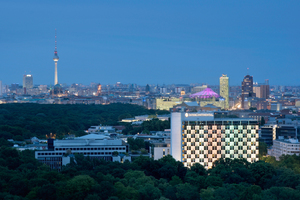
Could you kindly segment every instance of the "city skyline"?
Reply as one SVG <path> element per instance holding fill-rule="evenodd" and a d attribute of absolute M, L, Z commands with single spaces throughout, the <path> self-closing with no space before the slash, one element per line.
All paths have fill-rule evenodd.
<path fill-rule="evenodd" d="M 35 77 L 34 84 L 52 84 L 54 79 L 53 66 L 53 36 L 55 28 L 57 29 L 60 55 L 59 82 L 68 84 L 77 83 L 87 84 L 94 82 L 113 84 L 117 82 L 128 83 L 136 83 L 140 85 L 152 84 L 205 83 L 217 85 L 221 74 L 227 74 L 230 79 L 229 85 L 239 85 L 249 68 L 249 74 L 254 77 L 254 82 L 262 82 L 266 79 L 270 79 L 270 85 L 298 85 L 297 78 L 299 58 L 299 28 L 293 24 L 299 16 L 298 12 L 299 2 L 283 2 L 275 1 L 271 4 L 256 1 L 252 2 L 225 3 L 221 2 L 196 2 L 184 3 L 176 1 L 169 1 L 161 2 L 155 1 L 151 3 L 134 1 L 130 2 L 93 2 L 52 3 L 33 1 L 26 2 L 18 1 L 18 3 L 6 2 L 0 2 L 3 9 L 1 16 L 7 20 L 1 21 L 1 39 L 2 64 L 4 72 L 0 78 L 3 84 L 20 83 L 25 72 L 30 72 Z"/>

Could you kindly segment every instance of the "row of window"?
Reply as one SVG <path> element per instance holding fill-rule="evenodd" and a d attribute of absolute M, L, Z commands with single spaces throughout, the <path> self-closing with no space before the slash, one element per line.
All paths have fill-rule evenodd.
<path fill-rule="evenodd" d="M 197 147 L 202 146 L 206 147 L 211 146 L 215 147 L 220 146 L 224 146 L 221 142 L 214 142 L 217 144 L 215 144 L 211 142 L 199 142 L 196 146 L 196 143 L 194 142 L 184 142 L 183 140 L 182 145 L 185 146 L 189 147 L 193 146 Z M 222 143 L 226 145 L 225 146 L 248 146 L 246 145 L 256 146 L 257 144 L 257 142 L 251 142 L 251 140 L 249 140 L 246 142 L 241 141 L 235 142 L 224 142 Z"/>
<path fill-rule="evenodd" d="M 125 147 L 119 147 L 114 148 L 55 148 L 55 150 L 60 150 L 58 151 L 65 150 L 125 150 Z"/>
<path fill-rule="evenodd" d="M 183 125 L 198 126 L 196 125 L 201 126 L 207 125 L 210 126 L 219 126 L 224 125 L 222 126 L 233 125 L 240 125 L 244 126 L 251 125 L 258 125 L 258 122 L 256 121 L 246 121 L 242 120 L 244 121 L 183 121 L 182 123 Z"/>
<path fill-rule="evenodd" d="M 189 154 L 187 154 L 187 152 L 188 151 L 184 150 L 182 151 L 183 155 L 204 155 L 212 154 L 212 150 L 206 150 L 208 151 L 200 150 L 199 149 L 199 153 L 195 154 L 196 153 L 195 151 L 197 150 L 191 150 Z M 251 151 L 251 154 L 256 154 L 256 150 L 247 149 L 249 150 L 247 150 L 239 149 L 237 150 L 225 150 L 225 154 L 231 154 L 232 151 L 233 151 L 234 154 L 238 154 L 240 152 L 238 151 L 243 151 L 243 154 L 246 154 Z M 217 150 L 217 154 L 221 154 L 222 153 L 221 150 Z M 223 148 L 222 150 L 224 150 Z"/>
<path fill-rule="evenodd" d="M 243 130 L 250 129 L 254 129 L 258 126 L 254 125 L 234 125 L 228 126 L 230 125 L 222 126 L 221 125 L 215 126 L 210 126 L 212 125 L 204 126 L 206 125 L 202 126 L 195 126 L 183 125 L 182 127 L 184 130 L 186 126 L 186 129 L 191 130 L 227 130 L 236 129 Z"/>
<path fill-rule="evenodd" d="M 199 146 L 200 145 L 204 142 L 208 142 L 208 144 L 210 144 L 213 142 L 217 142 L 219 145 L 217 146 L 220 146 L 222 141 L 223 142 L 244 142 L 244 143 L 248 142 L 252 142 L 260 140 L 258 138 L 254 139 L 248 138 L 230 138 L 230 139 L 228 138 L 224 139 L 226 138 L 221 138 L 221 143 L 220 140 L 218 142 L 217 138 L 213 138 L 210 140 L 207 138 L 203 138 L 205 139 L 200 142 L 199 138 L 191 139 L 193 138 L 182 138 L 182 142 L 193 142 L 191 143 L 199 142 Z M 193 144 L 192 146 L 194 146 Z M 210 146 L 212 145 L 208 145 Z"/>
<path fill-rule="evenodd" d="M 251 129 L 249 132 L 245 133 L 235 133 L 233 131 L 230 135 L 230 133 L 222 134 L 214 134 L 214 135 L 210 133 L 204 133 L 206 134 L 200 133 L 188 133 L 189 131 L 187 130 L 185 131 L 183 131 L 182 137 L 185 138 L 225 138 L 245 138 L 249 137 L 254 138 L 257 136 L 258 130 L 255 131 L 255 133 L 251 133 Z"/>
<path fill-rule="evenodd" d="M 258 131 L 257 129 L 245 130 L 214 130 L 188 130 L 184 129 L 183 128 L 182 133 L 192 134 L 194 138 L 195 136 L 195 134 L 207 134 L 212 135 L 210 134 L 218 134 L 217 136 L 221 137 L 220 133 L 221 134 L 244 134 L 243 137 L 247 137 L 246 133 L 249 134 L 258 133 Z M 237 137 L 238 137 L 238 135 L 234 136 Z M 211 137 L 213 136 L 209 136 Z M 197 135 L 196 136 L 197 138 Z"/>
<path fill-rule="evenodd" d="M 251 144 L 251 146 L 242 145 L 238 146 L 237 145 L 235 146 L 230 146 L 230 144 L 226 144 L 228 150 L 229 147 L 231 151 L 232 150 L 244 150 L 244 147 L 248 149 L 246 150 L 250 150 L 254 148 L 258 149 L 259 147 L 254 144 Z M 205 146 L 201 149 L 206 150 L 217 150 L 218 148 L 218 146 Z M 186 150 L 192 150 L 192 146 L 183 146 L 183 151 Z M 200 150 L 200 146 L 193 146 L 195 150 Z M 226 148 L 225 146 L 221 146 L 221 150 L 225 150 Z"/>
<path fill-rule="evenodd" d="M 88 155 L 110 155 L 113 153 L 111 152 L 78 152 L 79 154 Z M 38 155 L 63 155 L 66 153 L 38 153 Z"/>
<path fill-rule="evenodd" d="M 39 157 L 38 160 L 41 161 L 62 161 L 62 157 Z"/>

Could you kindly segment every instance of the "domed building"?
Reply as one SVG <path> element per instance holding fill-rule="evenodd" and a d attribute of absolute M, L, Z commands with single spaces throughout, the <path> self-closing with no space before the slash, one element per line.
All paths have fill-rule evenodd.
<path fill-rule="evenodd" d="M 210 88 L 207 88 L 202 91 L 191 95 L 190 94 L 190 98 L 195 100 L 199 103 L 200 107 L 203 107 L 209 104 L 211 104 L 217 107 L 219 107 L 223 109 L 225 109 L 225 103 L 224 98 L 220 96 L 220 95 L 216 93 Z"/>
<path fill-rule="evenodd" d="M 64 92 L 63 88 L 60 86 L 62 85 L 56 84 L 52 90 L 51 91 L 51 95 L 54 96 L 61 97 L 62 96 L 66 96 L 66 94 Z"/>

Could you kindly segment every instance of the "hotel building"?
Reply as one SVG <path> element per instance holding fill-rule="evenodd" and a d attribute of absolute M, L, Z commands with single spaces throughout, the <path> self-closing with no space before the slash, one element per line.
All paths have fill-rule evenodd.
<path fill-rule="evenodd" d="M 221 158 L 243 158 L 250 162 L 258 161 L 259 146 L 258 137 L 258 130 L 259 128 L 257 120 L 241 118 L 214 118 L 214 113 L 196 113 L 174 112 L 171 115 L 171 154 L 175 160 L 183 162 L 184 166 L 189 167 L 198 162 L 207 168 L 212 168 L 213 162 Z"/>

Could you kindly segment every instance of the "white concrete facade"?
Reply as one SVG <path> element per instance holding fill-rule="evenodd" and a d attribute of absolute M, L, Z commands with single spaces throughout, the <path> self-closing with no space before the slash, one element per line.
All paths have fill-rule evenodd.
<path fill-rule="evenodd" d="M 280 156 L 285 155 L 294 155 L 294 154 L 299 156 L 300 154 L 300 144 L 298 140 L 299 139 L 288 139 L 282 140 L 278 139 L 280 140 L 274 140 L 273 143 L 272 149 L 268 150 L 268 154 L 271 156 L 273 156 L 277 159 L 275 160 L 280 160 Z"/>
<path fill-rule="evenodd" d="M 192 113 L 174 112 L 171 116 L 171 154 L 175 160 L 183 162 L 184 166 L 190 167 L 195 163 L 199 163 L 208 168 L 212 167 L 214 161 L 220 158 L 244 158 L 250 162 L 254 162 L 258 160 L 258 131 L 259 127 L 257 121 L 252 119 L 228 118 L 218 118 L 214 119 L 213 113 Z"/>
<path fill-rule="evenodd" d="M 35 151 L 35 158 L 39 160 L 39 161 L 48 165 L 53 169 L 60 169 L 63 164 L 67 163 L 67 161 L 63 159 L 66 154 L 83 154 L 84 156 L 88 156 L 92 158 L 103 159 L 111 161 L 113 156 L 113 152 L 116 151 L 120 153 L 125 154 L 127 150 L 126 145 L 120 140 L 106 140 L 84 139 L 75 139 L 71 140 L 54 140 L 54 150 L 40 151 Z"/>
<path fill-rule="evenodd" d="M 163 158 L 165 156 L 170 154 L 170 150 L 171 150 L 170 146 L 166 147 L 154 147 L 154 160 L 157 160 Z"/>

